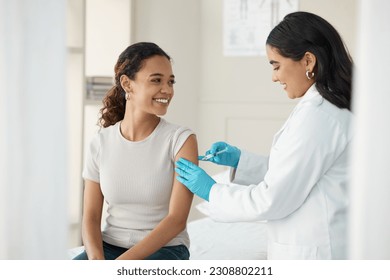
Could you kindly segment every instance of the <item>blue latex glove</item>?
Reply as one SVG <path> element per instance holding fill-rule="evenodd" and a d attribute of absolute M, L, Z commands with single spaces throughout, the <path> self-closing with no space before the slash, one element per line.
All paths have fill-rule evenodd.
<path fill-rule="evenodd" d="M 209 194 L 212 187 L 216 182 L 201 168 L 189 161 L 181 158 L 176 162 L 176 166 L 175 170 L 179 176 L 176 177 L 178 181 L 185 185 L 191 192 L 208 201 L 209 201 Z"/>
<path fill-rule="evenodd" d="M 214 154 L 227 148 L 226 152 L 221 153 L 216 155 L 208 160 L 208 161 L 221 165 L 237 168 L 241 153 L 240 149 L 234 146 L 232 146 L 225 142 L 217 142 L 213 144 L 212 144 L 211 148 L 207 151 L 206 150 L 206 155 L 210 154 Z M 201 160 L 204 157 L 202 156 L 197 157 Z"/>

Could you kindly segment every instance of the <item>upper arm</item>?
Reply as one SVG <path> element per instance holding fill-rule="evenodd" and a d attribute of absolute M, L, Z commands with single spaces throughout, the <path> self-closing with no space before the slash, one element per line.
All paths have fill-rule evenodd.
<path fill-rule="evenodd" d="M 99 221 L 101 220 L 103 205 L 104 197 L 101 191 L 100 184 L 96 182 L 89 180 L 85 179 L 84 193 L 84 197 L 83 208 L 84 212 L 83 215 L 85 219 L 91 219 Z"/>
<path fill-rule="evenodd" d="M 193 197 L 193 194 L 183 185 L 176 179 L 177 174 L 175 172 L 174 176 L 172 193 L 170 201 L 169 212 L 170 215 L 174 215 L 183 221 L 186 221 L 189 213 Z M 198 165 L 198 148 L 196 136 L 192 134 L 187 139 L 175 157 L 175 162 L 180 158 L 184 158 Z"/>

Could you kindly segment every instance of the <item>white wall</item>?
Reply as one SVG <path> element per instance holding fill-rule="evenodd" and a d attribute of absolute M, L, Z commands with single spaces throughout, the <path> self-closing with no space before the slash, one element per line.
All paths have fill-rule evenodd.
<path fill-rule="evenodd" d="M 114 72 L 114 66 L 120 53 L 127 48 L 130 43 L 131 11 L 130 0 L 86 0 L 85 43 L 85 76 L 113 76 Z"/>
<path fill-rule="evenodd" d="M 134 0 L 133 42 L 146 41 L 150 41 L 156 43 L 172 57 L 173 61 L 173 69 L 177 82 L 175 85 L 175 95 L 172 103 L 169 108 L 166 118 L 172 122 L 188 126 L 197 132 L 198 128 L 198 98 L 201 80 L 199 73 L 200 69 L 200 52 L 199 47 L 200 33 L 200 24 L 201 18 L 199 0 Z"/>

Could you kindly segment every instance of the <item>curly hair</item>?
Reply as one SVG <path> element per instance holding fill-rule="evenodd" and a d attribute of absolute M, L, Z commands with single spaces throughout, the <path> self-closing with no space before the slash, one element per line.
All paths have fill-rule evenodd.
<path fill-rule="evenodd" d="M 131 45 L 124 50 L 120 55 L 114 68 L 115 74 L 115 85 L 110 89 L 102 100 L 103 106 L 100 110 L 101 117 L 99 119 L 99 125 L 102 127 L 108 127 L 116 123 L 124 118 L 126 101 L 125 98 L 125 92 L 120 83 L 120 76 L 125 75 L 132 80 L 134 80 L 137 73 L 143 66 L 145 60 L 153 56 L 163 56 L 170 60 L 171 60 L 170 56 L 157 45 L 149 42 L 140 42 Z"/>

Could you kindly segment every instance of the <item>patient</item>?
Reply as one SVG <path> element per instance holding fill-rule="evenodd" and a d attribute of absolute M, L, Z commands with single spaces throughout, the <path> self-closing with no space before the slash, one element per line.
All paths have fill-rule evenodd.
<path fill-rule="evenodd" d="M 85 251 L 73 258 L 77 260 L 96 259 L 108 259 L 189 260 L 189 238 L 185 228 L 193 197 L 192 193 L 175 179 L 174 162 L 183 157 L 197 164 L 197 139 L 190 129 L 170 123 L 158 116 L 165 115 L 174 94 L 175 78 L 173 74 L 170 57 L 157 44 L 144 42 L 131 45 L 120 55 L 115 67 L 115 85 L 104 98 L 99 121 L 101 128 L 92 140 L 86 157 L 83 176 L 85 182 L 82 229 L 82 234 Z M 107 216 L 105 229 L 101 232 L 101 220 L 104 200 L 107 204 Z"/>

